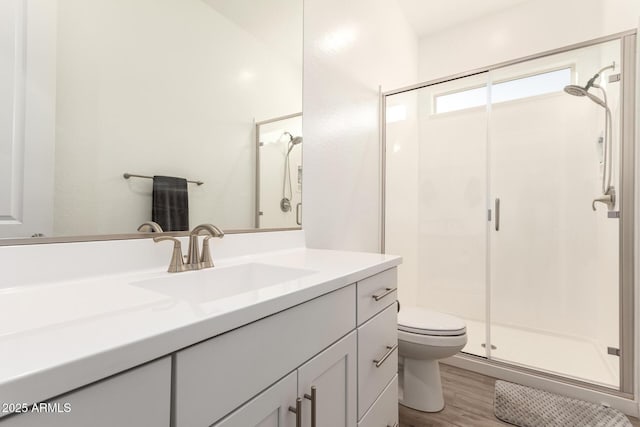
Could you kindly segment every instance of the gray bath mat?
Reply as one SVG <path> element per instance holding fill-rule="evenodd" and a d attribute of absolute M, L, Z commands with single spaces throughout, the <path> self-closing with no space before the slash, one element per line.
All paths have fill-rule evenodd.
<path fill-rule="evenodd" d="M 631 423 L 624 414 L 617 410 L 600 405 L 566 397 L 524 386 L 503 381 L 496 381 L 495 388 L 495 399 L 494 408 L 496 417 L 508 423 L 523 427 L 533 427 L 550 426 L 567 427 L 571 426 L 580 427 L 594 426 L 603 427 L 632 427 Z"/>

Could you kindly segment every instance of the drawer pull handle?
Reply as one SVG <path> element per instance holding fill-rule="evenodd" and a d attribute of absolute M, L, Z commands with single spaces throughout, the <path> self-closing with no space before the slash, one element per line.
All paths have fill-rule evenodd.
<path fill-rule="evenodd" d="M 295 408 L 291 406 L 288 408 L 289 412 L 296 414 L 296 427 L 302 427 L 302 399 L 297 397 L 296 402 L 296 406 Z"/>
<path fill-rule="evenodd" d="M 305 393 L 304 396 L 306 399 L 311 401 L 311 427 L 316 427 L 317 423 L 317 390 L 315 386 L 311 386 L 311 395 Z"/>
<path fill-rule="evenodd" d="M 386 346 L 387 350 L 388 350 L 380 360 L 373 360 L 373 364 L 374 362 L 377 369 L 378 368 L 382 366 L 382 365 L 389 357 L 398 347 L 398 344 L 397 344 L 393 346 Z"/>
<path fill-rule="evenodd" d="M 371 297 L 376 301 L 379 301 L 385 297 L 393 293 L 396 289 L 394 288 L 385 288 L 384 292 L 380 294 L 375 294 Z"/>

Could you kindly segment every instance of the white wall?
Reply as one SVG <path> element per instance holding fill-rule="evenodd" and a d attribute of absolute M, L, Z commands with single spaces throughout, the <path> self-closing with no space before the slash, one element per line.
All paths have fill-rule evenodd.
<path fill-rule="evenodd" d="M 237 25 L 201 0 L 171 0 L 160 2 L 152 0 L 59 0 L 55 227 L 55 235 L 103 234 L 134 231 L 141 222 L 151 219 L 151 180 L 123 180 L 123 172 L 147 175 L 173 175 L 206 182 L 203 186 L 189 185 L 190 224 L 212 222 L 224 228 L 251 228 L 254 223 L 254 119 L 260 121 L 301 111 L 302 86 L 300 66 L 275 52 L 257 36 Z M 278 10 L 273 10 L 273 17 L 262 17 L 277 23 Z"/>
<path fill-rule="evenodd" d="M 636 28 L 640 14 L 640 2 L 636 0 L 529 0 L 497 14 L 481 18 L 421 39 L 419 46 L 419 80 L 425 81 L 487 66 L 611 34 Z"/>
<path fill-rule="evenodd" d="M 309 247 L 372 251 L 378 251 L 380 242 L 380 175 L 378 86 L 389 89 L 416 82 L 417 76 L 417 40 L 394 0 L 356 0 L 347 2 L 336 0 L 305 0 L 304 73 L 304 157 L 303 222 Z"/>

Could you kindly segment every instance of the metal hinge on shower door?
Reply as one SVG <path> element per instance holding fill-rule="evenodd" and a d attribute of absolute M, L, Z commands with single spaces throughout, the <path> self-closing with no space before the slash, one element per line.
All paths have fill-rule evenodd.
<path fill-rule="evenodd" d="M 621 355 L 620 350 L 619 348 L 609 347 L 607 347 L 607 354 L 617 356 L 619 357 Z"/>

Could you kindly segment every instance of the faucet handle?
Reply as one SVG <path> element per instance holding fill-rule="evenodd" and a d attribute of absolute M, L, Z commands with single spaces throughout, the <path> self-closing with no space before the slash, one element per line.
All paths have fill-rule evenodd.
<path fill-rule="evenodd" d="M 214 236 L 208 235 L 203 239 L 202 251 L 200 260 L 201 268 L 210 268 L 215 266 L 211 258 L 209 240 Z"/>
<path fill-rule="evenodd" d="M 160 236 L 152 238 L 155 242 L 168 241 L 173 241 L 174 245 L 171 260 L 167 271 L 171 273 L 176 272 L 181 272 L 187 269 L 185 265 L 182 253 L 181 242 L 176 238 L 168 236 Z"/>

